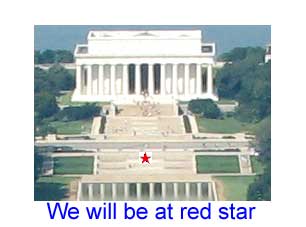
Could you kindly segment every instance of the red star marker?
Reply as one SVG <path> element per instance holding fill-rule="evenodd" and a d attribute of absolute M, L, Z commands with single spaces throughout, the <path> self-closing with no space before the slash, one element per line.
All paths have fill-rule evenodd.
<path fill-rule="evenodd" d="M 152 157 L 148 156 L 147 157 L 146 151 L 142 157 L 141 156 L 142 160 L 142 165 L 145 161 L 146 162 L 150 164 L 149 159 Z"/>

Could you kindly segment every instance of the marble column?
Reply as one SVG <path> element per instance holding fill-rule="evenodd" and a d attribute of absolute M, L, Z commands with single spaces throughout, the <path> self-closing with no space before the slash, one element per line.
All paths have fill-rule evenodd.
<path fill-rule="evenodd" d="M 117 184 L 116 183 L 112 183 L 112 199 L 115 200 L 116 200 L 117 196 Z"/>
<path fill-rule="evenodd" d="M 149 183 L 149 196 L 150 200 L 154 200 L 154 183 Z"/>
<path fill-rule="evenodd" d="M 123 86 L 122 84 L 123 91 L 123 95 L 128 95 L 128 85 L 129 87 L 128 78 L 128 66 L 129 65 L 125 64 L 123 66 L 123 76 L 122 74 L 123 78 Z"/>
<path fill-rule="evenodd" d="M 197 183 L 197 195 L 198 199 L 201 199 L 202 195 L 202 190 L 201 183 Z"/>
<path fill-rule="evenodd" d="M 161 69 L 160 74 L 160 94 L 161 96 L 165 95 L 166 80 L 165 79 L 165 64 L 160 64 L 160 71 Z"/>
<path fill-rule="evenodd" d="M 213 78 L 212 65 L 208 65 L 207 70 L 207 93 L 212 94 L 213 94 Z"/>
<path fill-rule="evenodd" d="M 166 183 L 162 183 L 162 199 L 165 200 L 166 200 Z"/>
<path fill-rule="evenodd" d="M 90 182 L 88 185 L 88 193 L 89 201 L 92 201 L 93 199 L 93 186 Z"/>
<path fill-rule="evenodd" d="M 89 65 L 87 67 L 87 95 L 92 95 L 92 67 L 93 66 Z"/>
<path fill-rule="evenodd" d="M 187 182 L 185 184 L 185 191 L 186 199 L 189 200 L 190 196 L 190 184 L 191 183 Z"/>
<path fill-rule="evenodd" d="M 135 64 L 135 93 L 136 95 L 140 95 L 141 85 L 141 80 L 140 76 L 141 78 L 140 68 L 140 64 Z"/>
<path fill-rule="evenodd" d="M 129 183 L 124 183 L 124 200 L 128 200 L 129 196 Z"/>
<path fill-rule="evenodd" d="M 178 66 L 177 64 L 173 64 L 172 67 L 172 93 L 174 97 L 176 97 L 178 93 L 178 84 L 177 86 L 178 82 Z"/>
<path fill-rule="evenodd" d="M 174 191 L 174 199 L 177 200 L 178 198 L 178 183 L 173 183 Z"/>
<path fill-rule="evenodd" d="M 141 200 L 141 191 L 142 187 L 141 183 L 137 183 L 137 191 L 136 189 L 137 193 L 137 200 Z"/>
<path fill-rule="evenodd" d="M 81 94 L 82 92 L 82 66 L 80 65 L 76 65 L 76 89 L 77 93 Z"/>
<path fill-rule="evenodd" d="M 213 201 L 213 194 L 212 196 L 213 192 L 212 194 L 212 188 L 213 186 L 211 182 L 207 183 L 208 185 L 208 201 Z"/>
<path fill-rule="evenodd" d="M 113 97 L 116 93 L 116 83 L 115 79 L 116 75 L 116 70 L 114 69 L 116 69 L 115 65 L 111 64 L 113 65 L 110 65 L 110 70 L 111 84 L 110 93 Z"/>
<path fill-rule="evenodd" d="M 196 67 L 196 93 L 197 95 L 201 95 L 202 93 L 202 80 L 201 76 L 202 78 L 201 71 L 201 64 L 197 64 Z"/>
<path fill-rule="evenodd" d="M 105 195 L 104 197 L 105 191 L 105 186 L 102 182 L 100 185 L 100 196 L 101 200 L 105 200 L 104 199 Z"/>
<path fill-rule="evenodd" d="M 148 89 L 149 95 L 154 95 L 154 83 L 153 68 L 153 64 L 148 64 Z"/>
<path fill-rule="evenodd" d="M 185 96 L 188 96 L 189 94 L 189 90 L 190 90 L 189 86 L 190 76 L 190 69 L 189 64 L 185 64 L 184 67 L 184 92 Z"/>
<path fill-rule="evenodd" d="M 104 86 L 103 81 L 104 80 L 103 73 L 103 69 L 104 69 L 103 65 L 99 65 L 99 76 L 98 74 L 99 80 L 98 78 L 99 84 L 99 95 L 103 95 L 103 90 Z"/>

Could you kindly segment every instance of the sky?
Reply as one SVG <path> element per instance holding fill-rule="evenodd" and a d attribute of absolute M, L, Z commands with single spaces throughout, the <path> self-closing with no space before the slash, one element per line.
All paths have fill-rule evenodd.
<path fill-rule="evenodd" d="M 55 49 L 62 49 L 73 50 L 76 44 L 86 43 L 86 38 L 88 31 L 93 30 L 146 30 L 163 29 L 167 30 L 192 29 L 200 29 L 205 42 L 215 42 L 217 47 L 217 54 L 219 55 L 236 47 L 242 47 L 251 46 L 255 47 L 259 46 L 263 47 L 267 44 L 271 43 L 271 25 L 114 25 L 40 25 L 34 26 L 34 46 L 35 50 Z"/>

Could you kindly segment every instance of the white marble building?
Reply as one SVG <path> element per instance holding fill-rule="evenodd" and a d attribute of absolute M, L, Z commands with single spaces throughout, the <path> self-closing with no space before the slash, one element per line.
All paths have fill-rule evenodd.
<path fill-rule="evenodd" d="M 151 31 L 90 31 L 87 36 L 88 44 L 78 44 L 75 49 L 76 75 L 76 87 L 72 99 L 74 101 L 86 101 L 90 102 L 103 101 L 110 101 L 119 104 L 131 104 L 144 99 L 145 93 L 150 99 L 160 103 L 170 103 L 174 101 L 186 101 L 198 98 L 210 98 L 214 100 L 219 100 L 215 92 L 213 71 L 215 52 L 215 43 L 204 43 L 202 35 L 200 30 L 153 30 Z"/>

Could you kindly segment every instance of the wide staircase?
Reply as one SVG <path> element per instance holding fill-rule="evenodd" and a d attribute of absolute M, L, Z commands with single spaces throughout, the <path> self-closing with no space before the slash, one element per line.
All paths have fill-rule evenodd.
<path fill-rule="evenodd" d="M 108 139 L 121 140 L 129 139 L 133 140 L 142 139 L 175 139 L 179 140 L 189 138 L 190 135 L 186 135 L 183 122 L 181 116 L 173 116 L 151 117 L 117 117 L 108 117 L 106 126 L 105 133 Z"/>

